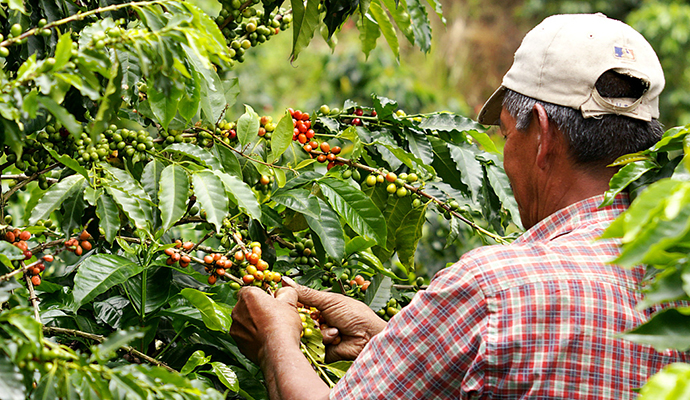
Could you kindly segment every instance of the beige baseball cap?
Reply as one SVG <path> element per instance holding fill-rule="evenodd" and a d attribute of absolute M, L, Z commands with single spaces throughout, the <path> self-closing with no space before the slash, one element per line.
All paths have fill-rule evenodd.
<path fill-rule="evenodd" d="M 497 125 L 506 88 L 535 99 L 580 110 L 585 118 L 598 117 L 607 114 L 617 114 L 647 121 L 659 117 L 658 98 L 665 84 L 663 71 L 655 51 L 642 35 L 626 24 L 599 14 L 575 14 L 555 15 L 547 18 L 527 34 L 515 54 L 513 64 L 504 77 L 501 85 L 485 103 L 478 116 L 478 122 L 488 125 Z M 610 70 L 637 78 L 644 82 L 647 89 L 640 98 L 603 98 L 595 88 L 596 81 L 603 73 Z"/>

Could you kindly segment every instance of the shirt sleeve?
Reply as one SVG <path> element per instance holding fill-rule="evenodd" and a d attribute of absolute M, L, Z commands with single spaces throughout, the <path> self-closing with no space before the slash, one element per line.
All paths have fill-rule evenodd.
<path fill-rule="evenodd" d="M 474 276 L 468 269 L 467 265 L 462 261 L 438 273 L 427 290 L 421 291 L 414 297 L 410 304 L 393 317 L 383 331 L 372 339 L 336 386 L 331 392 L 330 399 L 461 398 L 473 398 L 481 395 L 484 382 L 483 369 L 485 361 L 487 322 L 488 315 L 485 297 Z"/>

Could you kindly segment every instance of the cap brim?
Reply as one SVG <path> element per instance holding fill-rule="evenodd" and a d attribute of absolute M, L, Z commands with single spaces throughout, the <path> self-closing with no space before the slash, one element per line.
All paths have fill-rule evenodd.
<path fill-rule="evenodd" d="M 485 125 L 499 125 L 500 114 L 501 114 L 503 100 L 506 90 L 505 86 L 500 86 L 485 103 L 479 113 L 478 118 L 478 122 Z"/>

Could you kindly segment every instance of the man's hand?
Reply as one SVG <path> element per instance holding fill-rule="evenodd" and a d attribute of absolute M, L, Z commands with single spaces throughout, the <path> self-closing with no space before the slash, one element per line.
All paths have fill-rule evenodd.
<path fill-rule="evenodd" d="M 283 277 L 283 283 L 296 291 L 300 303 L 317 308 L 325 320 L 328 327 L 322 330 L 323 339 L 326 346 L 325 362 L 329 363 L 340 360 L 354 360 L 373 336 L 382 331 L 387 323 L 381 319 L 364 303 L 340 294 L 317 291 L 297 284 L 291 278 Z"/>
<path fill-rule="evenodd" d="M 288 288 L 281 288 L 276 294 L 275 298 L 255 286 L 241 289 L 238 295 L 238 301 L 232 312 L 232 322 L 230 333 L 236 341 L 240 349 L 249 359 L 258 364 L 262 362 L 270 345 L 287 346 L 293 346 L 299 349 L 300 336 L 302 329 L 302 324 L 296 307 L 297 295 L 294 289 Z"/>

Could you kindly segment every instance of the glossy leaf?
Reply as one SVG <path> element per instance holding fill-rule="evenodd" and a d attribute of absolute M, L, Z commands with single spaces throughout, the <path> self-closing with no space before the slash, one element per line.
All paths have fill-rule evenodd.
<path fill-rule="evenodd" d="M 362 18 L 357 26 L 359 30 L 359 38 L 362 45 L 362 51 L 367 59 L 372 50 L 376 48 L 377 41 L 381 33 L 378 25 L 371 15 L 367 14 Z"/>
<path fill-rule="evenodd" d="M 81 265 L 77 271 L 74 281 L 74 287 L 72 293 L 74 304 L 73 306 L 75 311 L 85 304 L 114 286 L 124 283 L 129 278 L 142 272 L 144 267 L 123 257 L 112 254 L 97 254 L 87 258 Z"/>
<path fill-rule="evenodd" d="M 147 194 L 154 202 L 158 202 L 159 200 L 158 194 L 159 190 L 159 183 L 161 178 L 161 174 L 165 166 L 162 162 L 156 159 L 146 164 L 143 172 L 141 178 L 141 183 L 143 188 Z"/>
<path fill-rule="evenodd" d="M 311 192 L 305 189 L 293 189 L 288 191 L 284 191 L 273 196 L 272 200 L 279 204 L 301 213 L 314 219 L 320 218 L 321 209 L 319 203 L 318 198 L 312 195 Z M 339 221 L 338 224 L 340 226 Z"/>
<path fill-rule="evenodd" d="M 236 393 L 239 389 L 239 382 L 235 373 L 226 365 L 222 363 L 218 362 L 212 362 L 211 364 L 213 372 L 218 378 L 226 387 Z"/>
<path fill-rule="evenodd" d="M 375 247 L 373 251 L 379 259 L 386 260 L 390 258 L 396 250 L 397 231 L 405 217 L 412 209 L 412 200 L 410 196 L 400 198 L 396 196 L 387 196 L 387 203 L 383 213 L 388 233 L 389 232 L 385 246 Z"/>
<path fill-rule="evenodd" d="M 470 189 L 472 199 L 476 201 L 478 195 L 482 187 L 482 182 L 483 172 L 480 164 L 475 157 L 476 151 L 467 147 L 456 145 L 449 143 L 447 145 L 449 149 L 451 158 L 455 161 L 457 168 L 461 175 L 463 181 Z"/>
<path fill-rule="evenodd" d="M 161 282 L 171 282 L 173 274 L 171 268 L 158 266 L 152 266 L 147 269 L 146 274 L 140 274 L 129 279 L 125 285 L 132 301 L 132 305 L 138 310 L 144 309 L 144 313 L 148 314 L 157 310 L 164 306 L 169 301 L 172 291 L 172 285 L 166 284 L 161 284 Z M 146 275 L 146 282 L 144 282 L 144 275 Z M 145 297 L 145 304 L 141 304 L 144 302 Z"/>
<path fill-rule="evenodd" d="M 115 187 L 107 187 L 106 189 L 113 199 L 122 209 L 131 221 L 134 222 L 135 226 L 140 229 L 146 229 L 151 223 L 152 219 L 151 206 L 138 199 L 131 194 Z"/>
<path fill-rule="evenodd" d="M 59 121 L 60 121 L 67 130 L 74 135 L 79 135 L 82 131 L 82 127 L 80 123 L 75 119 L 73 115 L 68 112 L 65 108 L 60 105 L 54 100 L 52 98 L 39 96 L 38 99 L 41 104 Z"/>
<path fill-rule="evenodd" d="M 237 120 L 237 129 L 236 127 L 237 137 L 242 147 L 253 141 L 257 136 L 260 125 L 260 119 L 257 113 L 253 109 L 253 108 L 245 104 L 245 113 Z"/>
<path fill-rule="evenodd" d="M 133 340 L 144 337 L 144 333 L 133 330 L 119 330 L 114 332 L 104 340 L 101 344 L 92 347 L 92 360 L 106 361 L 112 357 L 116 351 L 132 342 Z"/>
<path fill-rule="evenodd" d="M 280 158 L 280 157 L 290 146 L 292 142 L 293 130 L 292 118 L 288 112 L 286 112 L 277 124 L 276 128 L 272 134 L 271 141 L 271 152 L 267 162 L 273 163 Z"/>
<path fill-rule="evenodd" d="M 369 12 L 377 22 L 382 33 L 392 51 L 396 58 L 396 60 L 399 59 L 399 44 L 396 32 L 388 16 L 388 15 L 378 2 L 372 1 L 369 7 Z"/>
<path fill-rule="evenodd" d="M 345 257 L 345 235 L 338 214 L 323 200 L 312 195 L 309 199 L 315 199 L 316 203 L 319 208 L 319 215 L 315 216 L 304 214 L 306 220 L 310 228 L 319 238 L 327 254 L 333 259 L 339 261 Z"/>
<path fill-rule="evenodd" d="M 651 319 L 647 322 L 626 333 L 619 335 L 623 338 L 636 343 L 647 344 L 652 346 L 659 351 L 670 349 L 674 349 L 684 351 L 690 349 L 690 309 L 669 309 L 663 310 L 653 315 Z"/>
<path fill-rule="evenodd" d="M 121 222 L 118 208 L 116 203 L 110 195 L 104 193 L 97 198 L 96 214 L 99 219 L 99 226 L 103 233 L 107 242 L 112 243 L 120 228 Z"/>
<path fill-rule="evenodd" d="M 306 6 L 299 0 L 291 1 L 294 16 L 293 23 L 293 44 L 291 56 L 291 60 L 295 60 L 301 51 L 309 44 L 320 21 L 320 15 L 319 6 L 320 0 L 306 0 Z"/>
<path fill-rule="evenodd" d="M 401 222 L 398 228 L 395 236 L 397 253 L 400 261 L 403 265 L 409 269 L 413 268 L 415 255 L 418 243 L 422 236 L 422 229 L 426 221 L 426 207 L 418 207 L 409 211 Z"/>
<path fill-rule="evenodd" d="M 680 363 L 672 363 L 663 368 L 662 370 L 651 377 L 640 390 L 637 400 L 673 400 L 690 398 L 690 364 Z"/>
<path fill-rule="evenodd" d="M 415 40 L 415 44 L 424 52 L 429 52 L 431 45 L 431 27 L 425 7 L 421 2 L 421 0 L 407 0 L 408 10 L 412 23 L 412 30 Z"/>
<path fill-rule="evenodd" d="M 251 189 L 247 184 L 233 176 L 217 171 L 213 171 L 214 174 L 220 178 L 225 188 L 227 194 L 233 197 L 240 208 L 254 219 L 260 220 L 262 215 L 261 208 L 254 194 Z"/>
<path fill-rule="evenodd" d="M 365 238 L 373 238 L 380 244 L 384 244 L 386 239 L 386 230 L 385 221 L 380 211 L 369 198 L 358 189 L 343 181 L 329 178 L 320 181 L 320 187 L 326 197 L 333 208 L 339 215 L 345 219 L 352 229 Z"/>
<path fill-rule="evenodd" d="M 162 229 L 167 230 L 185 214 L 187 206 L 188 192 L 190 183 L 187 174 L 183 168 L 176 164 L 172 164 L 164 168 L 160 176 L 159 194 L 158 194 L 162 223 Z"/>
<path fill-rule="evenodd" d="M 371 280 L 371 284 L 367 290 L 364 301 L 372 310 L 377 311 L 385 307 L 391 296 L 391 291 L 394 283 L 390 277 L 381 275 L 375 275 Z"/>
<path fill-rule="evenodd" d="M 0 357 L 0 391 L 3 395 L 3 399 L 12 400 L 24 400 L 26 397 L 25 391 L 26 387 L 23 382 L 23 376 L 20 371 L 12 362 L 8 357 L 2 356 L 4 357 Z"/>
<path fill-rule="evenodd" d="M 607 206 L 612 204 L 616 196 L 622 191 L 632 182 L 640 178 L 642 175 L 658 166 L 653 160 L 647 159 L 642 160 L 624 165 L 612 178 L 609 183 L 610 189 L 605 193 L 605 197 L 600 206 Z"/>
<path fill-rule="evenodd" d="M 36 206 L 33 210 L 29 219 L 29 224 L 35 225 L 38 220 L 48 219 L 51 213 L 60 207 L 65 200 L 75 193 L 82 190 L 86 179 L 80 175 L 72 175 L 63 179 L 49 188 L 41 198 Z"/>
<path fill-rule="evenodd" d="M 414 42 L 414 35 L 412 31 L 412 27 L 409 13 L 408 13 L 406 1 L 401 2 L 398 0 L 382 0 L 382 2 L 385 6 L 395 22 L 398 28 L 412 45 Z"/>
<path fill-rule="evenodd" d="M 218 232 L 222 226 L 222 222 L 228 211 L 228 201 L 225 192 L 224 185 L 220 178 L 210 171 L 203 170 L 192 174 L 192 183 L 197 200 L 202 208 L 206 211 L 207 220 L 213 224 Z"/>
<path fill-rule="evenodd" d="M 69 155 L 59 154 L 54 150 L 45 146 L 44 149 L 48 151 L 52 158 L 88 179 L 88 174 L 87 170 L 83 167 L 75 160 L 70 157 Z"/>
<path fill-rule="evenodd" d="M 212 356 L 206 356 L 203 350 L 196 350 L 189 358 L 183 367 L 179 372 L 183 375 L 188 375 L 192 372 L 199 366 L 204 365 L 210 362 Z"/>
<path fill-rule="evenodd" d="M 177 143 L 167 146 L 163 151 L 177 154 L 188 157 L 200 163 L 205 166 L 215 170 L 216 169 L 220 170 L 222 167 L 220 162 L 213 154 L 206 150 L 195 145 L 187 143 Z"/>
<path fill-rule="evenodd" d="M 190 288 L 186 288 L 179 293 L 186 298 L 191 304 L 201 312 L 202 318 L 207 328 L 216 331 L 228 331 L 232 322 L 230 317 L 231 311 L 229 307 L 214 301 L 206 293 Z"/>

